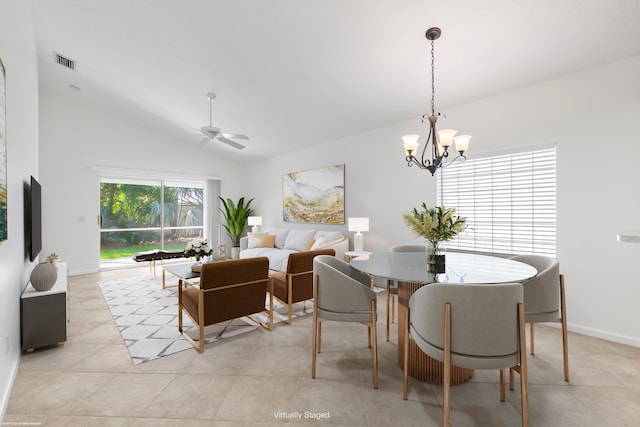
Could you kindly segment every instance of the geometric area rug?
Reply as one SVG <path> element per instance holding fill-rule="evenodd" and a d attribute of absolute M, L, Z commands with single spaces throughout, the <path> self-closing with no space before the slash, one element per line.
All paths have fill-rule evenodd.
<path fill-rule="evenodd" d="M 129 352 L 134 365 L 150 361 L 188 349 L 195 351 L 192 346 L 178 331 L 177 287 L 162 289 L 161 277 L 147 276 L 138 276 L 129 278 L 99 281 L 98 284 Z M 247 318 L 243 317 L 205 327 L 205 343 L 211 343 L 254 330 L 259 327 Z M 293 318 L 311 314 L 312 302 L 293 304 Z M 183 329 L 197 341 L 198 330 L 185 313 L 183 319 Z M 287 308 L 274 299 L 274 311 L 286 316 Z M 268 324 L 268 316 L 265 312 L 253 315 L 257 319 Z M 281 320 L 274 314 L 274 323 Z"/>

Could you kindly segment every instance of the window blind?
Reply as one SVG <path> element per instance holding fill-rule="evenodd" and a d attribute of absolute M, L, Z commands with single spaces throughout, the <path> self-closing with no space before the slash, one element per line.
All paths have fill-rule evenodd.
<path fill-rule="evenodd" d="M 437 194 L 438 204 L 448 207 L 455 207 L 459 215 L 467 218 L 468 229 L 448 244 L 455 248 L 501 253 L 534 254 L 556 256 L 556 147 L 480 158 L 453 164 L 437 172 Z"/>

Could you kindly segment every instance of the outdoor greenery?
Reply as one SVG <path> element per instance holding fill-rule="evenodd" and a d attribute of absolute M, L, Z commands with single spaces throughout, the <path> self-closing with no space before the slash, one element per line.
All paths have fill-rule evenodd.
<path fill-rule="evenodd" d="M 160 233 L 161 219 L 164 213 L 163 227 L 198 227 L 203 225 L 203 192 L 201 188 L 169 186 L 114 183 L 102 182 L 100 192 L 100 211 L 102 220 L 101 231 L 101 258 L 115 258 L 128 257 L 137 252 L 160 248 L 164 237 L 164 249 L 184 249 L 187 240 L 201 237 L 201 228 L 181 229 L 165 229 L 163 237 Z M 111 229 L 122 229 L 127 231 L 105 231 Z M 164 190 L 164 204 L 161 195 L 162 187 Z"/>
<path fill-rule="evenodd" d="M 237 205 L 229 198 L 226 199 L 219 197 L 223 204 L 224 209 L 220 209 L 224 217 L 226 224 L 223 225 L 229 236 L 232 242 L 232 246 L 239 247 L 240 245 L 240 239 L 247 224 L 248 218 L 254 211 L 250 208 L 250 204 L 255 199 L 250 199 L 245 206 L 244 197 L 239 198 Z"/>
<path fill-rule="evenodd" d="M 100 259 L 107 259 L 130 258 L 136 253 L 154 250 L 160 248 L 159 244 L 157 245 L 141 245 L 123 246 L 117 247 L 113 246 L 107 247 L 101 247 L 100 254 Z M 164 248 L 166 250 L 185 250 L 185 243 L 181 242 L 174 242 L 172 243 L 165 243 Z"/>

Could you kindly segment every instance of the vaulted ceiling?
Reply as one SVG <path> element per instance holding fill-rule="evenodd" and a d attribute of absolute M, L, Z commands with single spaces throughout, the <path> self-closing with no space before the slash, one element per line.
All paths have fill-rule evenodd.
<path fill-rule="evenodd" d="M 430 108 L 430 46 L 423 33 L 432 25 L 443 29 L 435 47 L 436 87 L 436 109 L 444 112 L 450 107 L 640 54 L 640 0 L 545 0 L 529 1 L 495 0 L 482 1 L 296 0 L 32 0 L 41 87 L 78 98 L 79 102 L 98 106 L 175 139 L 177 144 L 200 144 L 201 138 L 193 129 L 209 124 L 208 91 L 216 92 L 212 123 L 228 133 L 243 133 L 252 137 L 242 152 L 216 142 L 209 143 L 208 152 L 248 162 L 369 130 L 397 121 L 418 118 Z M 54 63 L 54 51 L 77 62 L 76 72 Z"/>

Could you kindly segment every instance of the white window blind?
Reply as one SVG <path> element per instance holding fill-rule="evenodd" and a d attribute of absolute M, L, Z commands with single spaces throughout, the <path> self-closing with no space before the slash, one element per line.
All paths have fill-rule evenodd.
<path fill-rule="evenodd" d="M 448 244 L 453 248 L 501 253 L 524 254 L 537 254 L 556 257 L 556 147 L 474 159 L 459 163 L 455 163 L 437 172 L 437 197 L 439 205 L 456 208 L 459 215 L 467 218 L 468 229 Z"/>

